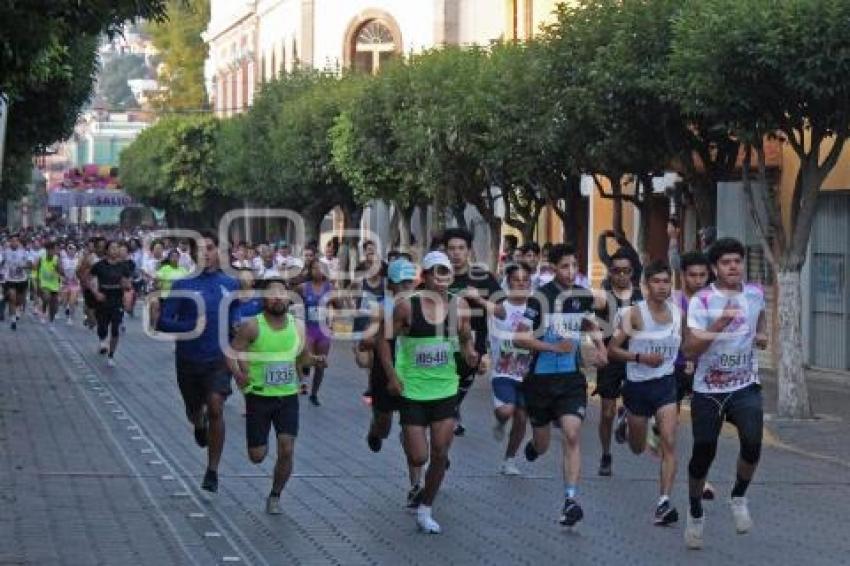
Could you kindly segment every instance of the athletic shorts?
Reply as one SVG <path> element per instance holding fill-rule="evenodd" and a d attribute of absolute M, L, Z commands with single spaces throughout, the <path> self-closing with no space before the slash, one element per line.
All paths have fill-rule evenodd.
<path fill-rule="evenodd" d="M 224 361 L 201 362 L 187 359 L 176 358 L 175 365 L 178 385 L 183 398 L 187 416 L 190 420 L 206 402 L 209 394 L 216 393 L 226 398 L 231 394 L 231 375 Z"/>
<path fill-rule="evenodd" d="M 593 394 L 598 395 L 603 399 L 614 400 L 621 396 L 622 386 L 626 379 L 626 373 L 625 366 L 618 364 L 610 364 L 597 370 L 596 386 Z"/>
<path fill-rule="evenodd" d="M 326 335 L 321 325 L 310 323 L 305 324 L 306 338 L 308 345 L 312 345 L 314 347 L 325 348 L 330 346 L 330 337 Z"/>
<path fill-rule="evenodd" d="M 27 291 L 28 285 L 28 281 L 8 281 L 3 284 L 4 290 L 7 294 L 10 290 L 14 290 L 18 296 L 23 297 L 25 296 Z"/>
<path fill-rule="evenodd" d="M 248 448 L 267 446 L 269 433 L 273 424 L 276 436 L 285 435 L 296 437 L 298 433 L 299 423 L 299 408 L 298 395 L 274 396 L 260 396 L 249 393 L 245 395 L 246 417 L 246 435 Z"/>
<path fill-rule="evenodd" d="M 552 422 L 558 422 L 563 415 L 573 415 L 583 420 L 586 414 L 587 398 L 587 384 L 585 376 L 580 371 L 566 376 L 548 377 L 531 377 L 524 382 L 524 388 L 526 408 L 532 427 L 545 427 Z"/>
<path fill-rule="evenodd" d="M 511 405 L 517 407 L 525 407 L 525 398 L 523 392 L 523 382 L 508 377 L 498 376 L 491 379 L 491 384 L 493 391 L 493 399 L 494 407 L 497 409 L 505 405 Z"/>
<path fill-rule="evenodd" d="M 763 430 L 763 407 L 761 386 L 755 383 L 731 393 L 707 393 L 694 392 L 691 402 L 691 414 L 694 443 L 716 443 L 724 420 L 736 426 L 740 437 L 750 443 L 761 443 Z"/>
<path fill-rule="evenodd" d="M 623 402 L 627 410 L 634 415 L 648 418 L 655 415 L 659 409 L 667 405 L 676 404 L 676 383 L 674 375 L 670 374 L 659 378 L 638 382 L 627 381 L 622 388 Z"/>
<path fill-rule="evenodd" d="M 682 366 L 677 365 L 675 368 L 674 374 L 676 382 L 677 392 L 676 398 L 677 402 L 681 402 L 686 397 L 693 393 L 693 380 L 694 376 L 693 373 L 688 374 L 685 370 L 687 366 L 681 365 Z"/>
<path fill-rule="evenodd" d="M 427 426 L 432 423 L 455 418 L 455 411 L 457 404 L 457 395 L 453 395 L 442 399 L 423 401 L 419 401 L 403 398 L 400 413 L 400 421 L 402 426 Z"/>

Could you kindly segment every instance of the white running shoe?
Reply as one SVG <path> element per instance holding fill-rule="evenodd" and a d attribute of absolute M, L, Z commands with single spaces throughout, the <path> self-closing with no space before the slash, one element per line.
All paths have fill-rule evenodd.
<path fill-rule="evenodd" d="M 66 321 L 66 324 L 69 326 L 73 325 L 73 319 L 69 317 L 68 317 Z"/>
<path fill-rule="evenodd" d="M 730 503 L 734 520 L 736 531 L 739 534 L 745 534 L 751 530 L 753 523 L 749 512 L 747 498 L 745 497 L 732 497 Z"/>
<path fill-rule="evenodd" d="M 685 542 L 688 549 L 703 549 L 703 532 L 705 517 L 695 518 L 691 516 L 690 510 L 688 510 L 685 530 L 684 535 Z"/>
<path fill-rule="evenodd" d="M 107 359 L 107 366 L 111 368 L 117 367 L 113 357 L 112 356 L 108 356 Z"/>
<path fill-rule="evenodd" d="M 521 475 L 521 472 L 517 466 L 514 458 L 510 458 L 503 461 L 500 467 L 500 474 L 507 476 L 517 476 Z"/>
<path fill-rule="evenodd" d="M 505 436 L 505 432 L 506 422 L 502 422 L 497 420 L 492 428 L 493 438 L 498 442 L 502 442 Z"/>
<path fill-rule="evenodd" d="M 280 498 L 278 497 L 268 496 L 266 503 L 266 513 L 272 515 L 279 515 L 283 513 L 280 506 Z"/>
<path fill-rule="evenodd" d="M 417 511 L 417 525 L 422 532 L 428 534 L 441 534 L 441 526 L 431 517 L 430 513 L 426 514 Z"/>

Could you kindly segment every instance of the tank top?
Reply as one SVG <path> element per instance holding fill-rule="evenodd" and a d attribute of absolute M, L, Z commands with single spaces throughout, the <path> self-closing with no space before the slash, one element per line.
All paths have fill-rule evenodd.
<path fill-rule="evenodd" d="M 397 374 L 403 386 L 403 397 L 415 401 L 427 401 L 447 398 L 457 394 L 459 382 L 454 354 L 457 349 L 457 339 L 448 335 L 448 328 L 446 323 L 449 318 L 448 313 L 443 323 L 443 329 L 439 332 L 437 327 L 426 320 L 422 310 L 421 297 L 415 295 L 410 298 L 411 308 L 411 324 L 408 335 L 397 336 L 395 365 Z"/>
<path fill-rule="evenodd" d="M 312 282 L 307 281 L 304 285 L 304 298 L 305 320 L 307 325 L 318 326 L 325 322 L 325 307 L 323 299 L 331 289 L 329 282 L 324 282 L 318 294 L 315 291 Z"/>
<path fill-rule="evenodd" d="M 59 276 L 59 257 L 54 255 L 51 260 L 46 256 L 40 259 L 38 267 L 38 277 L 41 288 L 47 291 L 54 292 L 58 292 L 60 279 Z"/>
<path fill-rule="evenodd" d="M 506 312 L 505 318 L 490 317 L 488 334 L 491 345 L 490 350 L 494 360 L 492 372 L 492 378 L 504 377 L 518 381 L 522 381 L 529 370 L 532 357 L 530 351 L 516 346 L 513 341 L 516 332 L 521 324 L 531 329 L 532 323 L 525 316 L 527 304 L 515 305 L 506 300 L 502 304 Z"/>
<path fill-rule="evenodd" d="M 663 355 L 663 363 L 656 368 L 634 362 L 628 362 L 626 366 L 627 372 L 627 379 L 632 382 L 643 382 L 673 374 L 676 360 L 681 343 L 681 311 L 673 304 L 668 301 L 665 305 L 671 317 L 671 323 L 661 324 L 655 321 L 645 300 L 637 303 L 642 322 L 642 329 L 635 332 L 629 341 L 628 351 L 641 355 L 655 353 Z"/>
<path fill-rule="evenodd" d="M 243 391 L 255 395 L 267 397 L 279 397 L 298 394 L 298 377 L 295 363 L 301 347 L 301 340 L 298 334 L 294 317 L 287 312 L 285 327 L 277 331 L 268 325 L 264 312 L 256 316 L 258 328 L 257 339 L 250 345 L 248 352 L 252 355 L 249 361 L 248 382 Z"/>

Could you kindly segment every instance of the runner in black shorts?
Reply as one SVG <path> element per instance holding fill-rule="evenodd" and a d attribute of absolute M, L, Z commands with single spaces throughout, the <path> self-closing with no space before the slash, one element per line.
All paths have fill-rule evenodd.
<path fill-rule="evenodd" d="M 603 366 L 607 361 L 606 351 L 593 316 L 594 309 L 602 306 L 600 300 L 588 289 L 574 285 L 578 267 L 576 252 L 571 246 L 559 244 L 552 247 L 548 259 L 555 268 L 555 279 L 542 287 L 529 301 L 525 317 L 531 321 L 532 328 L 520 328 L 514 342 L 518 346 L 535 352 L 530 372 L 524 383 L 527 409 L 533 430 L 533 439 L 526 444 L 525 453 L 527 460 L 534 461 L 549 448 L 551 422 L 556 422 L 561 427 L 563 443 L 564 501 L 560 524 L 572 527 L 583 518 L 583 511 L 576 500 L 581 461 L 580 448 L 580 428 L 586 413 L 587 395 L 587 382 L 581 370 L 581 334 L 590 331 L 594 344 L 591 363 Z"/>
<path fill-rule="evenodd" d="M 606 290 L 606 299 L 604 307 L 595 312 L 600 324 L 604 325 L 606 347 L 621 314 L 633 304 L 643 299 L 639 286 L 633 283 L 633 274 L 634 268 L 631 257 L 625 250 L 621 249 L 611 256 L 608 266 L 608 279 L 611 288 Z M 598 473 L 601 476 L 612 476 L 611 442 L 615 418 L 618 414 L 617 401 L 621 394 L 621 389 L 626 377 L 626 368 L 624 363 L 609 359 L 608 364 L 598 369 L 595 393 L 601 397 L 601 411 L 598 432 L 602 450 Z M 619 415 L 622 420 L 622 406 Z"/>
<path fill-rule="evenodd" d="M 115 240 L 108 243 L 106 258 L 100 261 L 91 268 L 92 283 L 91 290 L 97 302 L 95 310 L 97 325 L 97 333 L 100 340 L 100 354 L 107 354 L 107 363 L 110 367 L 114 366 L 114 355 L 116 351 L 119 339 L 120 328 L 123 318 L 123 301 L 124 293 L 131 288 L 131 271 L 126 262 L 119 260 L 119 244 Z"/>
<path fill-rule="evenodd" d="M 176 280 L 172 286 L 168 296 L 162 300 L 162 310 L 158 322 L 158 330 L 167 333 L 185 334 L 195 332 L 199 334 L 190 339 L 184 338 L 177 341 L 175 351 L 177 378 L 186 409 L 186 416 L 193 426 L 196 443 L 202 447 L 207 447 L 207 467 L 201 487 L 213 493 L 218 491 L 218 467 L 223 449 L 225 435 L 224 404 L 231 391 L 230 376 L 223 351 L 225 345 L 219 342 L 220 325 L 226 325 L 228 330 L 234 328 L 239 321 L 239 300 L 230 298 L 226 320 L 220 320 L 220 305 L 231 293 L 234 297 L 240 288 L 239 282 L 221 271 L 217 236 L 206 232 L 201 240 L 205 248 L 196 251 L 199 266 L 203 266 L 202 271 L 194 277 Z"/>
<path fill-rule="evenodd" d="M 292 471 L 295 439 L 298 433 L 299 408 L 298 393 L 298 377 L 301 366 L 315 364 L 322 365 L 326 363 L 324 358 L 315 358 L 306 351 L 304 325 L 289 313 L 289 293 L 285 282 L 280 278 L 262 280 L 260 287 L 264 292 L 262 313 L 243 321 L 231 345 L 236 357 L 228 357 L 228 365 L 246 398 L 246 433 L 249 458 L 255 464 L 262 462 L 267 454 L 268 436 L 273 425 L 277 441 L 277 455 L 271 491 L 266 502 L 266 512 L 273 515 L 281 514 L 280 495 Z"/>
<path fill-rule="evenodd" d="M 393 413 L 402 411 L 403 400 L 399 395 L 391 393 L 388 388 L 388 377 L 379 354 L 378 341 L 383 340 L 388 348 L 391 359 L 395 358 L 395 340 L 386 340 L 387 330 L 384 320 L 392 320 L 393 306 L 395 302 L 413 291 L 417 274 L 416 267 L 406 259 L 400 258 L 389 263 L 387 272 L 389 293 L 384 297 L 383 308 L 373 313 L 372 323 L 358 346 L 361 351 L 368 351 L 372 353 L 372 361 L 369 377 L 369 389 L 371 393 L 372 418 L 367 436 L 367 443 L 372 452 L 380 452 L 383 442 L 389 435 L 391 429 Z M 407 495 L 407 507 L 416 509 L 421 501 L 422 491 L 421 479 L 423 466 L 414 465 L 408 461 L 410 489 Z M 404 434 L 401 438 L 404 447 Z"/>

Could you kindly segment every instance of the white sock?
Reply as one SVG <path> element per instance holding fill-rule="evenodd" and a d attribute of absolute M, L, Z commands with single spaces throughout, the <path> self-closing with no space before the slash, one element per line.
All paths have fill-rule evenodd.
<path fill-rule="evenodd" d="M 658 502 L 658 506 L 662 505 L 664 503 L 669 501 L 669 496 L 667 495 L 661 495 L 659 498 Z"/>
<path fill-rule="evenodd" d="M 417 515 L 420 517 L 426 518 L 431 518 L 431 506 L 427 506 L 421 503 L 417 509 Z"/>

